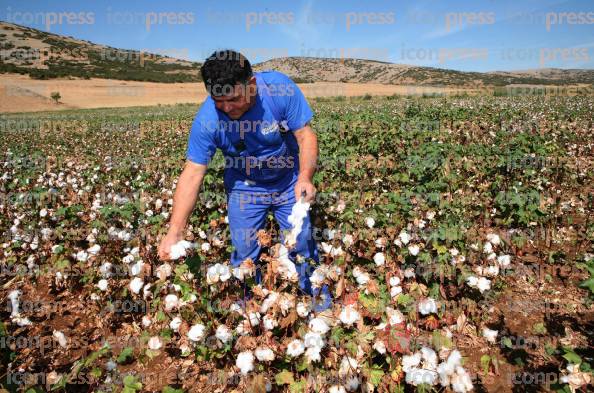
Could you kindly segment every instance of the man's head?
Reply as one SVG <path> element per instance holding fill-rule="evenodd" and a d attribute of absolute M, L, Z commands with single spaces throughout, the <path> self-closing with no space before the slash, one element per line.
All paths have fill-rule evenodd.
<path fill-rule="evenodd" d="M 201 74 L 207 90 L 215 102 L 216 108 L 224 112 L 232 119 L 239 119 L 243 114 L 249 110 L 252 105 L 254 100 L 251 98 L 255 95 L 256 87 L 256 82 L 249 62 L 241 53 L 231 50 L 222 50 L 214 52 L 211 56 L 207 58 L 201 69 Z"/>

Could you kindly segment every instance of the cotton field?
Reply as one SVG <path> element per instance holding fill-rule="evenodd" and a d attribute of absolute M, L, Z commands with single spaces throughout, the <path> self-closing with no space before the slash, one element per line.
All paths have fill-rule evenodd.
<path fill-rule="evenodd" d="M 314 179 L 319 195 L 314 203 L 296 203 L 290 218 L 293 229 L 282 243 L 278 227 L 271 219 L 257 236 L 264 250 L 260 261 L 245 260 L 239 267 L 230 266 L 231 247 L 222 177 L 222 156 L 215 156 L 184 239 L 174 246 L 170 262 L 159 261 L 155 251 L 167 228 L 176 182 L 184 161 L 188 132 L 196 107 L 186 105 L 141 109 L 97 110 L 3 117 L 0 189 L 1 267 L 3 384 L 28 391 L 165 392 L 219 391 L 298 392 L 412 392 L 529 391 L 534 388 L 565 392 L 592 391 L 594 288 L 594 101 L 589 97 L 527 97 L 388 98 L 313 103 L 315 129 L 320 142 L 319 168 Z M 306 214 L 311 215 L 321 261 L 309 271 L 313 288 L 328 287 L 329 293 L 311 298 L 298 289 L 298 264 L 288 258 Z M 104 122 L 114 125 L 109 131 L 100 125 Z M 263 281 L 254 284 L 258 269 Z"/>

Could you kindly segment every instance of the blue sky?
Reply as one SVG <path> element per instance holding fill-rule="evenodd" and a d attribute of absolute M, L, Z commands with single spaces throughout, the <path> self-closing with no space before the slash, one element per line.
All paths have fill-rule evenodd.
<path fill-rule="evenodd" d="M 594 68 L 594 1 L 517 0 L 449 1 L 442 0 L 396 1 L 313 0 L 295 1 L 251 1 L 229 0 L 224 2 L 207 0 L 177 1 L 52 1 L 2 1 L 0 10 L 0 19 L 119 48 L 142 50 L 201 61 L 216 48 L 231 48 L 240 50 L 254 63 L 281 56 L 354 57 L 469 71 L 484 71 L 547 68 Z"/>

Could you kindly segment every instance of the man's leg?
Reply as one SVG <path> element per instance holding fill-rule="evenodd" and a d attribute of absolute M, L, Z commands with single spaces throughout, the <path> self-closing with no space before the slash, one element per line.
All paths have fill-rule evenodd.
<path fill-rule="evenodd" d="M 332 299 L 331 295 L 326 285 L 321 288 L 312 288 L 309 278 L 315 269 L 315 265 L 319 264 L 319 257 L 316 242 L 313 236 L 313 232 L 309 212 L 304 219 L 302 229 L 296 240 L 296 245 L 289 253 L 289 258 L 294 262 L 296 262 L 297 255 L 314 261 L 313 267 L 309 262 L 295 263 L 296 268 L 299 275 L 299 287 L 304 293 L 314 297 L 313 307 L 316 312 L 322 311 L 330 307 Z M 279 224 L 281 231 L 281 242 L 284 242 L 284 232 L 292 230 L 292 225 L 289 223 L 288 218 L 296 201 L 294 191 L 294 183 L 291 183 L 288 188 L 277 198 L 273 202 L 272 208 L 276 219 Z"/>
<path fill-rule="evenodd" d="M 232 191 L 228 196 L 227 200 L 228 206 L 228 216 L 231 235 L 231 240 L 234 247 L 231 257 L 231 265 L 235 267 L 239 266 L 245 259 L 250 258 L 256 263 L 256 282 L 259 283 L 261 279 L 261 271 L 257 263 L 261 252 L 261 248 L 257 240 L 257 231 L 265 227 L 265 221 L 269 205 L 262 202 L 262 198 L 256 194 L 244 191 Z"/>

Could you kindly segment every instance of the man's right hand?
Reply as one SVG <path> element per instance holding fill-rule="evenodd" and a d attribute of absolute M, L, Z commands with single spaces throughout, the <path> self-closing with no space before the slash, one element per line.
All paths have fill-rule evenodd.
<path fill-rule="evenodd" d="M 183 240 L 187 221 L 196 203 L 198 192 L 207 169 L 206 165 L 194 163 L 190 161 L 187 161 L 178 181 L 173 199 L 173 204 L 169 230 L 167 234 L 162 240 L 158 248 L 158 255 L 161 260 L 171 260 L 170 254 L 171 246 L 182 240 Z"/>
<path fill-rule="evenodd" d="M 175 231 L 169 230 L 167 234 L 161 241 L 158 248 L 158 255 L 160 260 L 166 261 L 171 260 L 170 251 L 172 246 L 180 241 L 184 239 L 182 232 Z"/>

